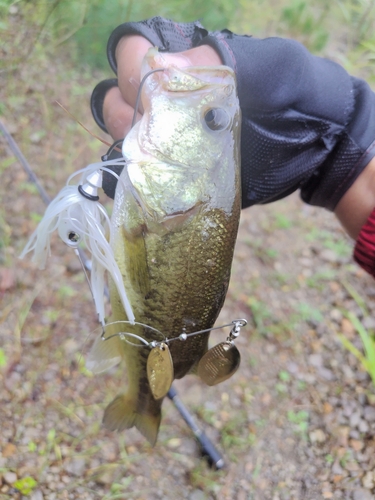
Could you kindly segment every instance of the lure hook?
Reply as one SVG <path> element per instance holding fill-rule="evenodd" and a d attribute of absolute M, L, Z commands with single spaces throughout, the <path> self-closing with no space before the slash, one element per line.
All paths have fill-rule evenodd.
<path fill-rule="evenodd" d="M 156 69 L 152 70 L 145 74 L 140 83 L 140 84 L 137 95 L 136 100 L 134 111 L 133 119 L 132 121 L 131 128 L 133 128 L 136 122 L 137 115 L 140 102 L 142 88 L 147 78 L 153 73 L 165 71 L 165 68 L 158 68 L 160 69 Z"/>

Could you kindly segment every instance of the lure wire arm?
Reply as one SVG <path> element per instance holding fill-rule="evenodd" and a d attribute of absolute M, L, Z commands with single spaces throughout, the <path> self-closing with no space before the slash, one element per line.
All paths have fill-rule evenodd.
<path fill-rule="evenodd" d="M 133 324 L 128 321 L 118 321 L 109 323 L 104 325 L 101 337 L 103 341 L 106 341 L 117 336 L 121 338 L 128 336 L 141 340 L 144 346 L 137 345 L 130 342 L 125 338 L 123 340 L 136 347 L 143 347 L 145 346 L 151 348 L 160 347 L 162 343 L 168 344 L 171 342 L 176 340 L 185 341 L 190 337 L 210 332 L 219 329 L 232 326 L 232 330 L 227 338 L 227 342 L 232 342 L 239 336 L 241 327 L 247 326 L 247 319 L 235 319 L 230 323 L 215 327 L 186 334 L 184 332 L 177 336 L 170 339 L 166 338 L 159 330 L 146 324 L 135 322 L 134 325 L 139 325 L 154 331 L 165 338 L 161 341 L 153 340 L 149 342 L 141 336 L 127 332 L 119 332 L 106 337 L 105 336 L 105 327 L 115 324 Z"/>

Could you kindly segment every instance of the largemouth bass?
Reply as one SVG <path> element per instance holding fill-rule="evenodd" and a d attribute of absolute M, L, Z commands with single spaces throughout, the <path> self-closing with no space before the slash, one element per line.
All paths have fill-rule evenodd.
<path fill-rule="evenodd" d="M 122 153 L 127 162 L 117 185 L 111 222 L 112 226 L 111 245 L 137 322 L 151 327 L 118 323 L 128 320 L 116 286 L 110 284 L 110 298 L 113 324 L 106 329 L 106 337 L 113 336 L 110 340 L 96 343 L 89 358 L 89 368 L 99 372 L 123 358 L 127 368 L 127 392 L 117 396 L 105 410 L 103 422 L 109 430 L 121 430 L 136 426 L 152 445 L 156 442 L 161 416 L 162 398 L 155 399 L 150 389 L 146 368 L 150 349 L 136 340 L 113 335 L 120 332 L 130 332 L 148 341 L 160 341 L 186 333 L 212 328 L 224 302 L 227 290 L 240 213 L 240 162 L 239 158 L 240 116 L 234 73 L 229 67 L 191 67 L 180 69 L 165 64 L 161 54 L 151 48 L 143 63 L 143 75 L 152 69 L 164 68 L 163 72 L 152 73 L 146 80 L 142 92 L 143 115 L 124 140 Z M 169 344 L 175 378 L 179 379 L 194 370 L 208 348 L 209 332 Z"/>

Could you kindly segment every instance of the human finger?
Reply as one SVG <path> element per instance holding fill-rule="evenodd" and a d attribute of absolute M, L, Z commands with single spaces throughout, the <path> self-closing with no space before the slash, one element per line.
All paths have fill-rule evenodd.
<path fill-rule="evenodd" d="M 122 38 L 118 44 L 116 50 L 116 56 L 118 75 L 119 88 L 124 101 L 134 108 L 139 88 L 142 62 L 147 52 L 152 46 L 150 42 L 141 36 L 131 35 Z"/>
<path fill-rule="evenodd" d="M 140 81 L 141 69 L 143 60 L 147 52 L 152 46 L 150 42 L 141 36 L 135 35 L 123 37 L 117 45 L 116 54 L 119 87 L 124 100 L 134 108 L 138 92 Z M 199 66 L 211 66 L 223 64 L 220 57 L 216 51 L 211 47 L 207 45 L 203 45 L 180 53 L 160 53 L 161 60 L 164 60 L 164 64 L 173 65 L 178 67 Z"/>
<path fill-rule="evenodd" d="M 103 115 L 105 124 L 108 131 L 114 140 L 123 139 L 129 131 L 133 120 L 134 112 L 134 108 L 125 101 L 118 87 L 112 87 L 107 93 L 104 99 L 103 108 Z M 139 113 L 137 115 L 137 121 L 140 117 Z"/>

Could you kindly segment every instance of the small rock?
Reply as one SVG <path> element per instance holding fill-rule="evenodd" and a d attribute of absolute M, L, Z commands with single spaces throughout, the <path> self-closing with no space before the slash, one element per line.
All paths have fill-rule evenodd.
<path fill-rule="evenodd" d="M 14 271 L 13 270 L 8 268 L 0 267 L 0 291 L 4 292 L 5 291 L 9 290 L 14 287 L 16 283 Z"/>
<path fill-rule="evenodd" d="M 309 360 L 309 364 L 315 367 L 321 367 L 323 364 L 323 358 L 321 354 L 311 354 L 308 359 Z"/>
<path fill-rule="evenodd" d="M 357 472 L 360 468 L 357 462 L 355 461 L 348 461 L 345 465 L 345 469 L 350 472 Z"/>
<path fill-rule="evenodd" d="M 349 366 L 345 365 L 344 365 L 341 367 L 345 377 L 348 381 L 352 381 L 355 377 L 355 375 L 353 371 Z"/>
<path fill-rule="evenodd" d="M 350 442 L 350 446 L 357 452 L 362 450 L 364 446 L 364 443 L 362 441 L 353 439 Z"/>
<path fill-rule="evenodd" d="M 339 257 L 337 254 L 337 253 L 330 249 L 324 249 L 324 250 L 320 252 L 320 256 L 322 259 L 323 260 L 327 262 L 337 262 L 339 261 Z"/>
<path fill-rule="evenodd" d="M 167 446 L 173 449 L 176 448 L 178 448 L 181 444 L 181 439 L 179 438 L 172 438 L 168 440 Z"/>
<path fill-rule="evenodd" d="M 310 440 L 313 444 L 316 443 L 323 443 L 326 441 L 327 437 L 325 433 L 320 429 L 316 429 L 316 430 L 310 432 L 309 434 Z"/>
<path fill-rule="evenodd" d="M 115 445 L 115 443 L 109 441 L 109 442 L 104 443 L 101 448 L 101 451 L 104 457 L 107 462 L 113 462 L 116 460 L 117 454 L 117 449 Z"/>
<path fill-rule="evenodd" d="M 330 313 L 330 318 L 334 321 L 338 323 L 342 322 L 343 316 L 340 310 L 336 309 L 332 309 Z"/>
<path fill-rule="evenodd" d="M 362 483 L 364 487 L 370 490 L 371 489 L 374 487 L 374 480 L 373 473 L 372 471 L 368 471 L 363 477 L 362 479 Z"/>
<path fill-rule="evenodd" d="M 13 472 L 9 471 L 8 471 L 3 474 L 3 479 L 7 484 L 12 485 L 16 480 L 17 482 L 17 474 Z"/>
<path fill-rule="evenodd" d="M 336 378 L 332 370 L 329 369 L 324 367 L 319 367 L 318 372 L 319 375 L 324 379 L 328 381 L 332 381 L 336 379 Z"/>
<path fill-rule="evenodd" d="M 375 422 L 375 408 L 371 406 L 366 406 L 364 409 L 364 417 L 366 421 L 371 422 Z"/>
<path fill-rule="evenodd" d="M 312 267 L 313 265 L 313 260 L 310 258 L 306 257 L 302 257 L 298 259 L 298 260 L 301 265 L 305 267 Z"/>
<path fill-rule="evenodd" d="M 97 476 L 95 477 L 95 481 L 99 484 L 107 486 L 112 484 L 114 482 L 115 478 L 118 473 L 118 468 L 116 467 L 114 468 L 109 468 L 99 472 Z"/>
<path fill-rule="evenodd" d="M 355 405 L 354 401 L 349 401 L 345 403 L 343 403 L 343 414 L 347 417 L 349 417 L 354 413 L 356 405 Z"/>
<path fill-rule="evenodd" d="M 287 364 L 287 370 L 292 374 L 297 374 L 299 372 L 299 368 L 298 364 L 292 361 Z"/>
<path fill-rule="evenodd" d="M 196 489 L 190 494 L 189 499 L 190 500 L 206 500 L 207 498 L 205 494 L 202 490 L 198 489 Z"/>
<path fill-rule="evenodd" d="M 350 428 L 346 426 L 340 426 L 338 429 L 338 439 L 339 443 L 342 447 L 346 447 L 348 443 L 348 439 L 350 430 Z"/>
<path fill-rule="evenodd" d="M 2 452 L 2 456 L 6 458 L 11 456 L 15 454 L 17 450 L 15 445 L 12 443 L 7 443 L 4 448 Z"/>
<path fill-rule="evenodd" d="M 360 405 L 365 406 L 367 402 L 367 398 L 366 394 L 359 394 L 358 397 L 358 401 Z"/>
<path fill-rule="evenodd" d="M 360 412 L 354 412 L 350 417 L 349 421 L 350 425 L 350 427 L 356 428 L 358 426 L 361 419 L 361 415 Z"/>
<path fill-rule="evenodd" d="M 365 329 L 370 330 L 375 330 L 375 319 L 370 316 L 366 316 L 362 321 L 362 323 Z"/>
<path fill-rule="evenodd" d="M 349 434 L 350 438 L 355 439 L 353 440 L 358 440 L 360 439 L 360 435 L 359 431 L 358 431 L 354 429 L 352 429 Z"/>
<path fill-rule="evenodd" d="M 69 356 L 76 352 L 77 352 L 78 348 L 79 348 L 78 344 L 74 339 L 70 338 L 65 341 L 63 346 L 66 354 Z"/>
<path fill-rule="evenodd" d="M 365 420 L 361 419 L 358 425 L 358 428 L 359 432 L 363 433 L 367 433 L 369 430 L 369 425 Z"/>
<path fill-rule="evenodd" d="M 73 475 L 77 476 L 81 476 L 83 473 L 85 469 L 85 460 L 82 458 L 78 458 L 76 459 L 71 461 L 66 464 L 65 469 L 67 472 Z"/>
<path fill-rule="evenodd" d="M 374 500 L 374 497 L 368 489 L 361 488 L 353 491 L 352 499 L 355 500 Z"/>
<path fill-rule="evenodd" d="M 355 336 L 355 330 L 352 324 L 349 319 L 345 318 L 342 319 L 341 326 L 342 332 L 350 339 L 354 338 Z"/>
<path fill-rule="evenodd" d="M 334 407 L 340 406 L 340 402 L 339 398 L 335 396 L 330 396 L 328 400 L 330 404 Z"/>
<path fill-rule="evenodd" d="M 33 491 L 30 497 L 30 500 L 44 500 L 44 496 L 40 489 Z"/>

